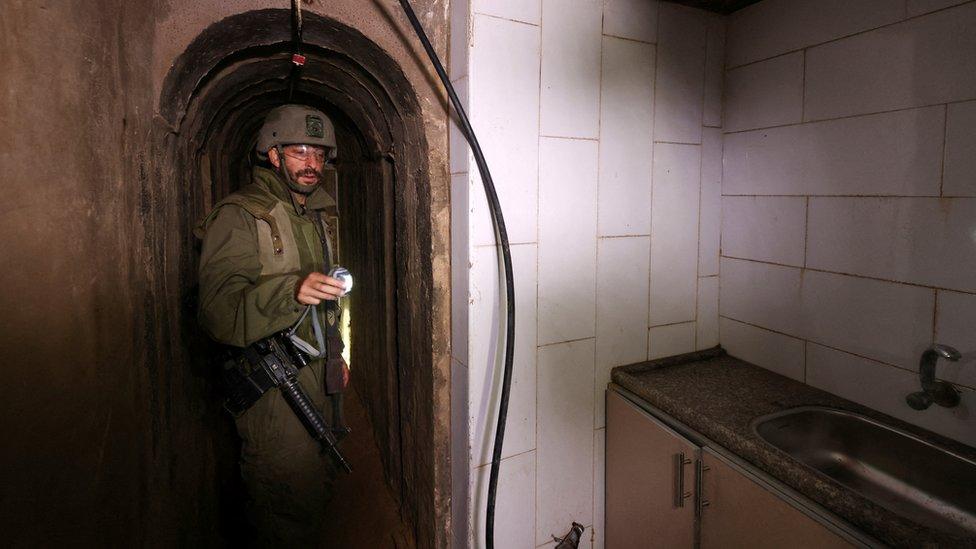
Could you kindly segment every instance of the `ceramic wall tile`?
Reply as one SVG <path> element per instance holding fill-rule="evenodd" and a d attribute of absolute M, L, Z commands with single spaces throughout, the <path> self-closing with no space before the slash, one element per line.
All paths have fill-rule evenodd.
<path fill-rule="evenodd" d="M 546 344 L 595 336 L 596 266 L 597 239 L 596 233 L 597 175 L 598 143 L 589 141 L 564 139 L 542 138 L 540 146 L 539 277 L 539 344 Z"/>
<path fill-rule="evenodd" d="M 696 322 L 686 322 L 684 323 L 653 327 L 649 329 L 648 340 L 648 360 L 666 357 L 695 351 Z"/>
<path fill-rule="evenodd" d="M 452 82 L 467 75 L 468 65 L 468 33 L 470 18 L 471 0 L 455 0 L 450 3 L 450 31 L 448 73 Z"/>
<path fill-rule="evenodd" d="M 654 180 L 651 219 L 650 293 L 648 325 L 653 326 L 694 320 L 698 255 L 698 214 L 701 169 L 700 146 L 656 143 L 654 158 Z"/>
<path fill-rule="evenodd" d="M 973 329 L 976 324 L 976 295 L 947 291 L 938 291 L 936 328 L 934 342 L 951 346 L 962 353 L 962 359 L 956 362 L 942 360 L 938 363 L 936 373 L 938 377 L 976 389 L 976 340 Z"/>
<path fill-rule="evenodd" d="M 818 345 L 807 344 L 807 378 L 809 384 L 922 427 L 971 445 L 976 444 L 976 430 L 972 430 L 972 410 L 976 409 L 976 392 L 966 389 L 961 390 L 962 403 L 953 409 L 933 406 L 924 412 L 919 412 L 906 405 L 905 396 L 920 389 L 918 378 L 915 373 Z"/>
<path fill-rule="evenodd" d="M 735 259 L 723 258 L 721 262 L 720 291 L 720 315 L 798 337 L 802 331 L 800 293 L 803 280 L 801 269 Z"/>
<path fill-rule="evenodd" d="M 819 269 L 970 292 L 976 292 L 976 247 L 972 244 L 976 233 L 976 198 L 838 198 L 816 197 L 810 199 L 810 212 L 807 260 L 807 266 Z"/>
<path fill-rule="evenodd" d="M 722 253 L 727 256 L 803 267 L 806 226 L 806 213 L 807 197 L 767 197 L 727 196 L 722 198 Z"/>
<path fill-rule="evenodd" d="M 722 99 L 724 75 L 725 51 L 727 29 L 726 18 L 718 16 L 707 17 L 707 32 L 703 117 L 703 125 L 713 127 L 721 127 L 723 103 Z"/>
<path fill-rule="evenodd" d="M 722 345 L 730 355 L 790 378 L 803 382 L 805 374 L 804 340 L 795 338 L 722 317 L 720 321 Z"/>
<path fill-rule="evenodd" d="M 594 446 L 595 450 L 594 469 L 594 515 L 592 533 L 594 549 L 602 549 L 605 544 L 605 477 L 606 429 L 599 429 L 594 431 Z"/>
<path fill-rule="evenodd" d="M 962 5 L 812 48 L 807 50 L 805 88 L 805 119 L 813 120 L 921 106 L 976 98 L 976 33 L 971 31 L 976 25 L 976 2 Z"/>
<path fill-rule="evenodd" d="M 538 355 L 538 461 L 536 505 L 537 513 L 536 545 L 550 541 L 553 533 L 561 533 L 574 521 L 586 525 L 592 524 L 594 444 L 593 432 L 594 410 L 594 371 L 595 347 L 592 339 L 539 347 Z"/>
<path fill-rule="evenodd" d="M 725 167 L 723 182 L 725 194 L 838 195 L 920 195 L 937 196 L 942 165 L 942 149 L 944 126 L 944 106 L 933 107 L 738 133 L 725 135 Z"/>
<path fill-rule="evenodd" d="M 470 504 L 471 472 L 470 459 L 468 408 L 468 384 L 467 367 L 452 358 L 451 365 L 450 393 L 451 419 L 451 488 L 452 492 L 451 515 L 454 524 L 452 528 L 452 538 L 456 546 L 466 546 L 468 534 L 468 516 Z"/>
<path fill-rule="evenodd" d="M 904 17 L 905 10 L 902 2 L 887 0 L 859 0 L 855 2 L 844 0 L 822 0 L 815 2 L 807 0 L 766 0 L 734 12 L 729 18 L 728 65 L 732 67 L 799 49 L 898 21 Z"/>
<path fill-rule="evenodd" d="M 723 149 L 723 136 L 719 128 L 703 128 L 703 136 L 701 177 L 701 190 L 699 232 L 699 261 L 698 272 L 699 276 L 717 275 L 719 267 L 721 216 Z"/>
<path fill-rule="evenodd" d="M 803 335 L 805 339 L 883 362 L 909 368 L 914 368 L 922 351 L 932 342 L 935 291 L 927 288 L 815 271 L 805 271 L 802 288 Z"/>
<path fill-rule="evenodd" d="M 650 228 L 651 178 L 653 142 L 655 46 L 617 38 L 603 37 L 603 67 L 601 103 L 599 198 L 599 236 L 611 236 L 649 234 Z"/>
<path fill-rule="evenodd" d="M 504 314 L 499 312 L 499 261 L 495 247 L 474 248 L 471 255 L 469 327 L 470 350 L 469 359 L 469 408 L 472 466 L 490 463 L 504 363 Z M 518 245 L 511 248 L 515 278 L 517 336 L 515 346 L 514 369 L 503 458 L 535 448 L 536 416 L 536 245 Z"/>
<path fill-rule="evenodd" d="M 449 161 L 451 174 L 467 173 L 470 166 L 475 166 L 471 150 L 458 123 L 452 118 L 449 124 Z M 468 77 L 464 76 L 452 81 L 459 99 L 466 110 L 470 110 Z M 464 222 L 467 223 L 467 215 Z"/>
<path fill-rule="evenodd" d="M 541 22 L 541 0 L 470 0 L 472 3 L 472 11 L 478 14 L 483 14 L 501 18 L 537 25 Z"/>
<path fill-rule="evenodd" d="M 601 238 L 598 243 L 597 314 L 597 331 L 596 394 L 595 427 L 602 427 L 605 422 L 604 398 L 603 389 L 610 380 L 610 370 L 615 366 L 642 361 L 646 358 L 647 341 L 648 267 L 650 243 L 648 237 Z"/>
<path fill-rule="evenodd" d="M 908 0 L 907 5 L 907 15 L 911 17 L 937 10 L 964 3 L 970 0 Z"/>
<path fill-rule="evenodd" d="M 659 33 L 656 84 L 654 140 L 658 142 L 685 143 L 701 143 L 701 138 L 706 40 L 706 19 L 705 12 L 671 3 L 665 2 L 660 4 L 659 19 Z"/>
<path fill-rule="evenodd" d="M 707 349 L 719 344 L 720 340 L 719 321 L 719 276 L 698 278 L 698 297 L 696 323 L 696 341 L 695 346 L 696 350 Z"/>
<path fill-rule="evenodd" d="M 586 138 L 596 139 L 599 135 L 601 53 L 601 26 L 603 6 L 602 0 L 543 0 L 541 83 L 541 135 Z"/>
<path fill-rule="evenodd" d="M 495 543 L 497 547 L 535 547 L 535 539 L 536 503 L 535 499 L 536 483 L 536 451 L 530 451 L 501 460 L 495 510 Z M 475 547 L 483 545 L 490 466 L 483 466 L 474 471 L 474 484 L 471 490 L 473 501 L 472 514 L 469 520 L 471 538 L 467 546 Z"/>
<path fill-rule="evenodd" d="M 803 110 L 803 84 L 804 56 L 803 52 L 796 52 L 727 71 L 725 84 L 726 92 L 725 131 L 729 132 L 797 123 L 802 120 Z"/>
<path fill-rule="evenodd" d="M 655 0 L 606 0 L 604 6 L 603 33 L 607 35 L 652 43 L 657 42 L 657 35 L 659 2 Z"/>
<path fill-rule="evenodd" d="M 976 196 L 976 101 L 960 103 L 947 105 L 947 118 L 945 162 L 942 192 L 944 196 Z"/>
<path fill-rule="evenodd" d="M 467 203 L 468 178 L 466 174 L 456 174 L 451 176 L 451 297 L 451 340 L 452 356 L 464 364 L 468 364 L 468 328 L 469 298 L 468 294 L 469 282 L 468 210 Z"/>
<path fill-rule="evenodd" d="M 516 244 L 536 241 L 538 178 L 539 71 L 540 34 L 538 27 L 482 15 L 475 15 L 469 77 L 472 126 L 478 129 L 478 136 L 485 155 L 490 163 L 493 177 L 505 218 L 510 240 Z M 494 244 L 494 233 L 478 174 L 473 170 L 470 175 L 473 187 L 471 197 L 471 240 L 474 245 Z"/>

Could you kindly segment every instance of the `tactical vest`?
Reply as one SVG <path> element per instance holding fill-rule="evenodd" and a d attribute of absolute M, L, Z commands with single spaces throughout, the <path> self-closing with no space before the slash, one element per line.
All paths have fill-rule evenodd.
<path fill-rule="evenodd" d="M 300 272 L 302 267 L 298 243 L 300 236 L 295 234 L 288 209 L 292 206 L 259 185 L 253 183 L 219 201 L 196 230 L 197 235 L 202 237 L 202 229 L 221 208 L 227 205 L 236 205 L 253 217 L 257 236 L 259 260 L 262 266 L 261 277 Z M 314 194 L 317 209 L 309 211 L 308 219 L 315 225 L 326 264 L 316 269 L 328 272 L 329 267 L 338 264 L 337 251 L 337 210 L 335 201 L 327 193 L 326 188 L 335 188 L 335 171 L 325 169 L 323 187 Z M 329 394 L 338 392 L 337 387 L 341 387 L 342 363 L 341 353 L 343 345 L 339 328 L 341 312 L 334 301 L 325 301 L 318 308 L 323 312 L 320 319 L 326 333 L 326 383 Z M 306 340 L 312 341 L 312 334 L 308 326 L 298 330 Z"/>

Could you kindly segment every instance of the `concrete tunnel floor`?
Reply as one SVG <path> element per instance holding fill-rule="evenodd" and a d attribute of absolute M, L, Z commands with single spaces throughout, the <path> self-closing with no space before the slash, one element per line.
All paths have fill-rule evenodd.
<path fill-rule="evenodd" d="M 352 473 L 340 475 L 335 485 L 335 494 L 325 512 L 325 536 L 323 547 L 412 549 L 416 546 L 408 525 L 403 521 L 393 493 L 385 481 L 378 447 L 354 380 L 352 390 L 348 392 L 345 401 L 346 421 L 352 432 L 340 443 L 340 448 L 353 467 Z"/>

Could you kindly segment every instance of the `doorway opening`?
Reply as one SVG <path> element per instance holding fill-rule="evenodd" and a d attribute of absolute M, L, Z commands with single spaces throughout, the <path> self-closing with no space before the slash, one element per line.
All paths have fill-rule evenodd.
<path fill-rule="evenodd" d="M 437 486 L 433 462 L 435 443 L 434 377 L 431 365 L 433 334 L 431 299 L 432 255 L 428 150 L 418 98 L 396 61 L 356 29 L 316 14 L 305 14 L 303 34 L 306 63 L 289 99 L 291 46 L 290 10 L 268 9 L 236 14 L 210 26 L 177 58 L 164 83 L 159 109 L 173 134 L 165 141 L 164 157 L 171 166 L 182 212 L 180 266 L 182 301 L 193 306 L 198 255 L 191 229 L 217 201 L 249 182 L 256 134 L 268 111 L 287 102 L 309 105 L 326 113 L 335 123 L 338 149 L 339 258 L 355 277 L 356 289 L 345 306 L 351 325 L 348 342 L 354 389 L 364 404 L 375 437 L 387 482 L 398 497 L 402 513 L 417 540 L 434 540 L 436 505 L 450 487 Z M 195 370 L 203 372 L 212 367 L 210 346 L 195 326 L 193 310 L 186 310 L 184 324 Z M 236 473 L 236 453 L 227 429 L 220 467 L 225 482 Z M 238 494 L 224 494 L 220 500 L 234 500 Z"/>

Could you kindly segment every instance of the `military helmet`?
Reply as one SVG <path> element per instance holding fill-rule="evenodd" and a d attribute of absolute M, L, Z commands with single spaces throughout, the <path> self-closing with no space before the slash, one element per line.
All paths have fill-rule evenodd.
<path fill-rule="evenodd" d="M 272 147 L 293 144 L 307 144 L 327 147 L 328 158 L 334 158 L 336 154 L 336 141 L 334 127 L 331 121 L 325 114 L 318 110 L 304 105 L 289 104 L 277 107 L 269 112 L 259 132 L 256 147 L 257 152 L 263 157 Z"/>

